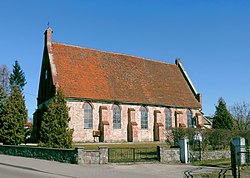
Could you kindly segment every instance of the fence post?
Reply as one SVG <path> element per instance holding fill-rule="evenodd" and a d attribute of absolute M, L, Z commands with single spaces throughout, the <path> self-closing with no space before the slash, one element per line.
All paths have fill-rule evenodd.
<path fill-rule="evenodd" d="M 186 163 L 189 162 L 189 140 L 185 138 L 181 138 L 179 142 L 180 142 L 180 159 L 182 163 Z"/>
<path fill-rule="evenodd" d="M 135 148 L 132 148 L 133 161 L 134 163 L 136 160 L 136 152 Z"/>
<path fill-rule="evenodd" d="M 236 158 L 236 164 L 240 166 L 245 164 L 246 162 L 246 158 L 245 153 L 241 153 L 239 152 L 244 152 L 246 151 L 245 144 L 245 138 L 239 137 L 235 138 L 234 139 L 233 137 L 232 142 L 235 148 Z"/>
<path fill-rule="evenodd" d="M 245 138 L 239 137 L 235 138 L 234 137 L 231 141 L 231 158 L 232 174 L 234 177 L 235 178 L 240 178 L 240 166 L 246 163 L 246 157 L 245 153 L 241 153 L 246 151 L 245 144 Z"/>
<path fill-rule="evenodd" d="M 84 152 L 84 148 L 75 148 L 76 150 L 76 161 L 78 165 L 83 165 L 84 163 L 84 158 L 83 154 Z"/>
<path fill-rule="evenodd" d="M 104 146 L 99 146 L 99 164 L 107 164 L 108 162 L 108 156 L 109 158 L 108 151 L 108 147 Z"/>

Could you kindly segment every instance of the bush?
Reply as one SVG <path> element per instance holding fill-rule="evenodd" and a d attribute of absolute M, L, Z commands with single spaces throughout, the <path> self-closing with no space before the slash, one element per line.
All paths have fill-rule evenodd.
<path fill-rule="evenodd" d="M 217 129 L 209 129 L 179 128 L 174 128 L 172 130 L 174 146 L 179 146 L 179 141 L 181 138 L 185 138 L 189 139 L 190 148 L 193 148 L 195 143 L 195 139 L 194 139 L 196 134 L 199 133 L 202 137 L 201 145 L 200 146 L 203 151 L 208 150 L 220 150 L 229 148 L 231 139 L 237 137 L 242 137 L 246 139 L 246 144 L 249 145 L 250 141 L 250 130 L 240 131 L 242 130 L 237 130 Z"/>

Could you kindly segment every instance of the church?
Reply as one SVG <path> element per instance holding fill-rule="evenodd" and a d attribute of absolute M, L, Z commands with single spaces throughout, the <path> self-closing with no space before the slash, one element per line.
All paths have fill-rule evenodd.
<path fill-rule="evenodd" d="M 202 111 L 202 103 L 201 94 L 197 92 L 192 82 L 179 59 L 173 64 L 122 54 L 59 43 L 52 41 L 52 29 L 49 27 L 44 34 L 45 38 L 37 102 L 37 109 L 34 115 L 34 124 L 36 125 L 38 137 L 41 124 L 41 113 L 48 103 L 55 95 L 58 88 L 61 88 L 66 98 L 70 119 L 69 126 L 73 131 L 73 142 L 140 142 L 159 141 L 164 142 L 166 139 L 166 133 L 173 128 L 180 127 L 188 128 L 203 127 L 204 121 Z"/>

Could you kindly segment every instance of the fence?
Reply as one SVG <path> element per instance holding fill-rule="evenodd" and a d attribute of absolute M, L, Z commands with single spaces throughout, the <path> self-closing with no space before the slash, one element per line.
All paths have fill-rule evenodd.
<path fill-rule="evenodd" d="M 201 141 L 199 140 L 194 140 L 193 142 L 189 142 L 190 146 L 189 145 L 190 151 L 189 149 L 190 153 L 190 160 L 191 162 L 196 161 L 201 161 L 202 159 L 202 154 Z"/>
<path fill-rule="evenodd" d="M 123 162 L 152 162 L 159 161 L 159 147 L 146 147 L 144 148 L 109 148 L 108 151 L 108 162 L 112 163 Z"/>
<path fill-rule="evenodd" d="M 160 147 L 133 148 L 109 148 L 104 146 L 100 146 L 98 150 L 85 150 L 84 148 L 68 149 L 61 149 L 47 148 L 24 146 L 18 146 L 0 145 L 0 154 L 4 154 L 18 156 L 29 157 L 41 159 L 51 160 L 68 163 L 79 164 L 100 164 L 126 162 L 150 162 L 173 163 L 180 163 L 180 148 L 170 148 L 162 146 Z M 227 151 L 218 151 L 214 152 L 202 152 L 202 160 L 227 158 L 228 156 Z"/>
<path fill-rule="evenodd" d="M 231 160 L 232 174 L 234 178 L 240 178 L 242 174 L 243 173 L 241 173 L 244 167 L 249 167 L 250 165 L 250 150 L 248 145 L 234 145 L 232 142 L 231 145 Z M 249 174 L 249 173 L 250 172 L 246 173 Z"/>

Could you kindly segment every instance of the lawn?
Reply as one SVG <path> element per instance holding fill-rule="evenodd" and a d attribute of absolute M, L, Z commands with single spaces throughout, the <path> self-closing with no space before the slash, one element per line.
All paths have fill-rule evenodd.
<path fill-rule="evenodd" d="M 192 162 L 191 164 L 199 166 L 203 166 L 218 167 L 230 167 L 231 165 L 231 160 L 229 157 L 228 159 L 212 160 L 196 161 Z"/>
<path fill-rule="evenodd" d="M 230 169 L 231 165 L 231 160 L 229 159 L 222 159 L 218 160 L 212 160 L 196 161 L 191 163 L 192 165 L 201 166 L 203 167 L 200 169 L 195 170 L 190 174 L 192 174 L 194 178 L 208 178 L 206 177 L 213 178 L 217 178 L 223 176 L 227 177 L 228 178 L 233 178 L 232 173 Z M 224 173 L 224 169 L 225 170 L 225 174 L 222 173 Z M 228 170 L 225 169 L 227 169 L 228 167 Z"/>
<path fill-rule="evenodd" d="M 163 146 L 170 147 L 167 143 L 153 142 L 146 142 L 144 143 L 76 143 L 75 142 L 74 147 L 83 148 L 86 150 L 97 150 L 99 146 L 107 146 L 109 148 L 129 148 L 127 147 L 133 148 L 137 148 L 150 147 Z"/>

